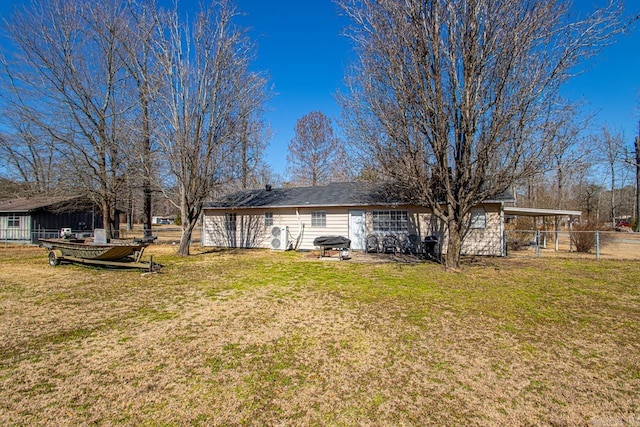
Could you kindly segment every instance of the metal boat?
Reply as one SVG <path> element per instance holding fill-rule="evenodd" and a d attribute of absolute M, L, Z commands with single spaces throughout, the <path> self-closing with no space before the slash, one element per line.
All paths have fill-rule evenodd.
<path fill-rule="evenodd" d="M 97 243 L 91 238 L 55 238 L 53 239 L 40 239 L 39 244 L 49 251 L 49 264 L 53 266 L 57 266 L 63 261 L 68 261 L 86 264 L 102 265 L 120 267 L 157 269 L 157 265 L 152 262 L 146 263 L 141 262 L 141 258 L 145 248 L 151 243 L 150 241 L 138 240 L 131 241 L 111 239 L 108 243 Z"/>

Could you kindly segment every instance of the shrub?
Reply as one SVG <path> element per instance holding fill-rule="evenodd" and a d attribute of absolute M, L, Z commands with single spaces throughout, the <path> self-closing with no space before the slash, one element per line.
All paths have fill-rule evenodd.
<path fill-rule="evenodd" d="M 571 235 L 571 241 L 577 252 L 588 253 L 594 249 L 596 245 L 596 230 L 593 225 L 585 224 L 583 225 L 574 225 L 572 234 Z M 612 238 L 611 234 L 600 232 L 599 235 L 599 245 L 602 246 L 611 240 Z"/>
<path fill-rule="evenodd" d="M 571 241 L 577 252 L 588 253 L 595 247 L 595 232 L 592 228 L 587 225 L 577 225 L 573 227 L 573 231 L 571 234 Z"/>

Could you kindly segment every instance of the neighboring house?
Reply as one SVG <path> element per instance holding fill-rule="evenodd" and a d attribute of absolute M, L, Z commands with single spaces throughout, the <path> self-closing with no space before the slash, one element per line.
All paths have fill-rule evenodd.
<path fill-rule="evenodd" d="M 96 212 L 91 203 L 77 197 L 31 197 L 0 201 L 0 241 L 10 241 L 16 243 L 37 243 L 39 238 L 58 237 L 62 228 L 71 228 L 73 232 L 91 232 L 96 224 L 102 225 L 102 216 Z"/>
<path fill-rule="evenodd" d="M 152 219 L 152 224 L 155 225 L 162 225 L 175 224 L 175 219 L 176 218 L 172 217 L 153 216 Z"/>
<path fill-rule="evenodd" d="M 362 250 L 366 248 L 368 235 L 376 235 L 380 241 L 387 235 L 394 235 L 401 241 L 409 236 L 421 242 L 428 236 L 436 236 L 439 242 L 438 250 L 446 249 L 445 234 L 442 225 L 431 212 L 429 207 L 402 202 L 397 194 L 391 194 L 364 183 L 349 182 L 345 183 L 334 183 L 320 187 L 264 189 L 238 192 L 204 206 L 202 242 L 203 246 L 234 247 L 256 247 L 277 249 L 294 248 L 310 250 L 315 248 L 313 242 L 318 236 L 337 235 L 351 238 L 351 250 Z M 505 254 L 504 235 L 504 202 L 515 202 L 511 195 L 503 195 L 492 200 L 487 200 L 472 209 L 471 216 L 471 228 L 463 243 L 462 252 L 466 254 L 501 256 Z"/>

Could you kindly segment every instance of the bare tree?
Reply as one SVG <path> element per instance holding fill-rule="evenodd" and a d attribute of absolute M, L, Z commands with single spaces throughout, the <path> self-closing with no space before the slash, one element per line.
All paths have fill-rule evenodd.
<path fill-rule="evenodd" d="M 238 184 L 235 189 L 244 189 L 255 188 L 263 183 L 263 173 L 268 167 L 264 163 L 264 152 L 271 135 L 271 129 L 261 118 L 261 111 L 255 111 L 244 114 L 240 124 L 238 137 L 239 143 L 236 149 L 236 158 L 230 166 L 234 169 L 233 175 L 237 176 Z"/>
<path fill-rule="evenodd" d="M 555 197 L 555 209 L 566 209 L 566 204 L 569 200 L 566 190 L 573 178 L 581 178 L 590 164 L 589 159 L 592 151 L 582 135 L 590 119 L 577 120 L 576 105 L 567 105 L 553 110 L 554 116 L 547 120 L 548 126 L 554 127 L 549 133 L 552 138 L 549 144 L 550 160 L 550 166 L 555 175 L 556 192 Z"/>
<path fill-rule="evenodd" d="M 550 140 L 548 144 L 548 163 L 540 165 L 538 172 L 527 177 L 525 182 L 519 184 L 524 191 L 523 198 L 518 202 L 529 207 L 567 209 L 573 202 L 576 207 L 579 203 L 577 199 L 572 199 L 570 193 L 572 186 L 579 184 L 591 164 L 591 156 L 593 151 L 582 133 L 591 118 L 577 119 L 577 105 L 569 104 L 550 110 L 545 123 Z"/>
<path fill-rule="evenodd" d="M 0 158 L 4 164 L 5 172 L 18 181 L 24 183 L 28 189 L 28 194 L 50 194 L 56 189 L 58 181 L 56 169 L 59 159 L 49 136 L 39 133 L 37 127 L 29 126 L 28 123 L 11 122 L 6 124 L 15 131 L 0 136 Z M 4 118 L 10 118 L 13 111 L 5 111 Z"/>
<path fill-rule="evenodd" d="M 635 177 L 634 181 L 635 191 L 633 209 L 632 209 L 635 221 L 634 232 L 640 232 L 640 121 L 638 124 L 638 136 L 634 137 L 633 148 L 630 153 L 625 148 L 624 161 L 632 170 Z"/>
<path fill-rule="evenodd" d="M 640 135 L 635 138 L 634 142 L 635 160 L 634 158 L 635 174 L 635 184 L 636 188 L 635 201 L 635 231 L 640 233 Z"/>
<path fill-rule="evenodd" d="M 585 183 L 579 187 L 580 209 L 586 213 L 586 219 L 588 223 L 593 224 L 597 227 L 599 223 L 600 204 L 602 195 L 604 189 L 600 186 L 592 183 Z M 592 218 L 594 214 L 596 218 Z"/>
<path fill-rule="evenodd" d="M 108 2 L 103 4 L 66 0 L 53 0 L 49 2 L 34 3 L 15 14 L 5 25 L 12 44 L 4 62 L 5 76 L 11 87 L 10 105 L 20 112 L 22 119 L 53 143 L 60 158 L 61 176 L 68 180 L 68 184 L 89 193 L 100 206 L 103 214 L 103 226 L 111 236 L 117 227 L 116 206 L 125 159 L 120 148 L 130 143 L 127 133 L 120 125 L 124 114 L 130 106 L 127 95 L 124 64 L 117 54 L 118 42 L 116 35 L 122 29 L 124 9 L 120 3 Z"/>
<path fill-rule="evenodd" d="M 232 159 L 240 126 L 251 112 L 260 107 L 265 81 L 263 77 L 248 70 L 252 47 L 244 33 L 231 24 L 236 11 L 228 1 L 212 3 L 198 14 L 190 28 L 181 21 L 178 11 L 174 10 L 165 17 L 164 39 L 158 43 L 157 57 L 165 80 L 158 101 L 162 124 L 157 129 L 159 142 L 170 174 L 167 188 L 174 190 L 168 195 L 181 212 L 182 234 L 178 254 L 188 255 L 192 232 L 199 219 L 204 202 L 216 188 L 229 179 L 225 166 Z"/>
<path fill-rule="evenodd" d="M 484 200 L 498 195 L 535 173 L 548 158 L 552 127 L 545 126 L 556 101 L 559 88 L 579 61 L 597 51 L 619 27 L 618 23 L 622 5 L 617 1 L 579 21 L 571 20 L 568 1 L 483 0 L 342 0 L 340 4 L 355 24 L 349 35 L 356 44 L 358 61 L 347 79 L 351 93 L 342 99 L 351 139 L 374 158 L 380 171 L 415 202 L 428 205 L 445 227 L 447 239 L 444 263 L 447 268 L 459 268 L 462 241 L 467 233 L 471 208 Z"/>
<path fill-rule="evenodd" d="M 121 58 L 135 89 L 137 100 L 136 108 L 132 108 L 129 122 L 134 141 L 134 149 L 131 160 L 132 165 L 129 169 L 128 179 L 132 182 L 141 181 L 143 228 L 146 236 L 151 235 L 153 183 L 157 183 L 154 158 L 155 148 L 152 140 L 153 112 L 153 102 L 156 98 L 162 81 L 162 75 L 159 69 L 154 53 L 155 40 L 162 30 L 159 23 L 157 5 L 153 2 L 146 2 L 128 1 L 127 6 L 129 20 L 120 33 L 116 34 L 121 44 L 117 52 Z"/>
<path fill-rule="evenodd" d="M 334 133 L 330 118 L 318 110 L 305 115 L 296 122 L 295 135 L 288 145 L 289 152 L 287 156 L 288 168 L 292 181 L 299 185 L 309 185 L 314 186 L 338 180 L 337 175 L 341 169 L 345 169 L 347 165 L 338 162 L 345 159 L 340 157 L 342 147 Z"/>
<path fill-rule="evenodd" d="M 606 166 L 609 178 L 610 186 L 610 219 L 613 227 L 616 225 L 616 181 L 618 165 L 621 163 L 622 159 L 624 139 L 621 133 L 617 132 L 613 132 L 605 127 L 603 127 L 601 135 L 597 139 L 597 149 L 600 156 L 600 162 Z"/>

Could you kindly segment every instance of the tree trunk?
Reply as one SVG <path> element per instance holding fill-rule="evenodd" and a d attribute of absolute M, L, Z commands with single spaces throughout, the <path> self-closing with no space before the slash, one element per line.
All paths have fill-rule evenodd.
<path fill-rule="evenodd" d="M 151 225 L 152 219 L 152 197 L 151 184 L 148 179 L 145 178 L 145 181 L 143 185 L 143 222 L 144 236 L 147 237 L 152 235 Z"/>
<path fill-rule="evenodd" d="M 143 222 L 144 236 L 148 237 L 152 235 L 152 178 L 153 174 L 151 171 L 152 167 L 151 158 L 151 154 L 150 123 L 148 107 L 146 104 L 143 110 L 143 131 L 145 135 L 143 145 L 143 159 L 144 163 L 143 168 L 144 173 L 143 180 Z"/>
<path fill-rule="evenodd" d="M 134 222 L 135 212 L 135 208 L 134 197 L 133 192 L 129 184 L 127 184 L 127 215 L 126 219 L 127 223 L 127 231 L 132 231 Z"/>
<path fill-rule="evenodd" d="M 459 228 L 459 223 L 452 221 L 448 223 L 448 233 L 447 252 L 443 260 L 444 266 L 447 270 L 458 270 L 460 267 L 460 262 L 462 238 L 462 234 Z"/>
<path fill-rule="evenodd" d="M 180 242 L 177 254 L 182 256 L 186 256 L 190 255 L 190 247 L 192 235 L 193 231 L 197 224 L 197 218 L 186 218 L 185 219 L 183 215 L 182 226 L 182 233 Z"/>
<path fill-rule="evenodd" d="M 103 222 L 102 226 L 106 231 L 107 238 L 115 238 L 114 233 L 115 229 L 114 226 L 115 220 L 115 216 L 113 212 L 112 213 L 112 208 L 107 200 L 102 200 L 101 204 L 101 208 L 103 217 Z"/>
<path fill-rule="evenodd" d="M 611 208 L 611 212 L 610 210 L 611 215 L 612 227 L 616 227 L 616 220 L 615 197 L 615 170 L 612 161 L 611 168 L 611 192 L 610 196 Z"/>
<path fill-rule="evenodd" d="M 558 176 L 557 189 L 557 209 L 562 209 L 563 201 L 563 171 L 559 161 L 558 162 L 558 168 L 557 172 Z"/>
<path fill-rule="evenodd" d="M 248 154 L 249 144 L 248 125 L 248 121 L 246 118 L 243 120 L 242 141 L 241 164 L 241 185 L 243 190 L 248 189 L 248 177 L 249 173 Z"/>
<path fill-rule="evenodd" d="M 636 218 L 635 231 L 640 233 L 640 135 L 635 140 L 635 149 L 636 183 L 636 205 L 635 220 Z"/>
<path fill-rule="evenodd" d="M 189 203 L 184 199 L 181 204 L 182 234 L 177 254 L 183 256 L 188 256 L 190 253 L 190 245 L 193 231 L 197 224 L 201 212 L 201 208 L 191 207 Z"/>

